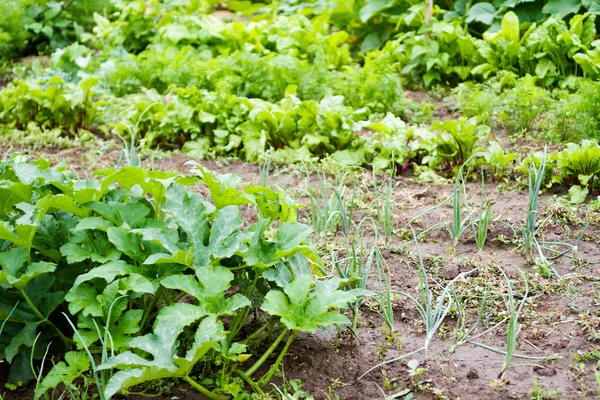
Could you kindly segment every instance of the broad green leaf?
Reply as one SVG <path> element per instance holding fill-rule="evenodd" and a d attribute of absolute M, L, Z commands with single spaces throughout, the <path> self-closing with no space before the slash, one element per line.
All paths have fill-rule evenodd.
<path fill-rule="evenodd" d="M 98 262 L 102 263 L 119 259 L 122 253 L 115 249 L 107 239 L 96 238 L 92 239 L 86 235 L 82 235 L 74 242 L 67 243 L 60 248 L 61 254 L 66 258 L 68 263 L 71 264 L 83 261 L 89 259 L 94 262 Z"/>
<path fill-rule="evenodd" d="M 466 14 L 465 23 L 469 24 L 473 22 L 479 22 L 489 26 L 491 25 L 496 15 L 497 11 L 493 4 L 485 2 L 477 3 L 470 7 Z"/>
<path fill-rule="evenodd" d="M 285 286 L 283 291 L 272 290 L 268 292 L 260 309 L 272 315 L 280 316 L 282 321 L 288 329 L 314 333 L 319 326 L 346 324 L 350 321 L 342 314 L 328 311 L 332 308 L 345 308 L 357 298 L 347 292 L 336 290 L 330 291 L 316 290 L 311 294 L 312 282 L 312 276 L 300 276 Z"/>
<path fill-rule="evenodd" d="M 218 175 L 198 164 L 194 164 L 196 168 L 198 176 L 200 176 L 202 180 L 209 188 L 214 205 L 219 209 L 231 205 L 253 204 L 251 198 L 237 188 L 241 178 L 234 174 Z"/>
<path fill-rule="evenodd" d="M 4 181 L 0 180 L 0 215 L 8 215 L 13 209 L 16 204 L 27 201 L 30 201 L 33 190 L 31 185 L 24 184 L 20 182 Z"/>
<path fill-rule="evenodd" d="M 161 284 L 167 288 L 179 290 L 189 294 L 198 300 L 198 305 L 202 311 L 206 313 L 221 314 L 230 313 L 242 307 L 250 305 L 249 300 L 240 294 L 229 297 L 225 297 L 225 292 L 230 288 L 230 284 L 234 277 L 233 273 L 226 268 L 221 266 L 210 266 L 196 269 L 197 280 L 189 275 L 175 275 L 169 276 L 161 280 Z"/>
<path fill-rule="evenodd" d="M 167 198 L 162 211 L 171 213 L 181 228 L 187 233 L 190 243 L 194 249 L 194 262 L 195 266 L 207 266 L 210 262 L 210 254 L 204 251 L 206 238 L 209 234 L 209 224 L 211 217 L 215 210 L 213 205 L 203 200 L 202 196 L 191 192 L 181 185 L 172 185 L 167 192 Z"/>
<path fill-rule="evenodd" d="M 107 231 L 108 238 L 114 245 L 116 249 L 130 257 L 137 262 L 142 263 L 151 255 L 162 247 L 153 243 L 142 240 L 141 235 L 138 235 L 135 231 L 125 228 L 120 228 L 110 227 Z"/>
<path fill-rule="evenodd" d="M 191 193 L 171 190 L 163 211 L 172 213 L 179 225 L 186 231 L 194 252 L 194 267 L 203 267 L 208 265 L 215 259 L 227 258 L 237 253 L 244 253 L 247 247 L 244 243 L 251 235 L 240 230 L 243 224 L 239 218 L 239 207 L 231 205 L 219 209 L 213 221 L 210 221 L 214 209 L 212 205 L 202 200 L 201 196 Z M 152 262 L 160 258 L 150 258 Z"/>
<path fill-rule="evenodd" d="M 361 20 L 364 24 L 371 19 L 371 18 L 379 13 L 384 10 L 393 6 L 396 1 L 382 0 L 372 0 L 365 2 L 364 6 L 360 9 L 359 14 Z"/>
<path fill-rule="evenodd" d="M 194 266 L 194 253 L 193 249 L 187 250 L 189 251 L 178 250 L 173 254 L 160 253 L 152 255 L 145 260 L 144 264 L 171 264 L 171 263 L 184 265 L 190 267 L 190 268 Z"/>
<path fill-rule="evenodd" d="M 567 14 L 577 14 L 581 6 L 581 0 L 551 0 L 546 3 L 542 9 L 542 13 L 550 14 L 555 17 L 560 19 L 564 18 Z"/>
<path fill-rule="evenodd" d="M 74 315 L 81 312 L 83 316 L 103 317 L 103 312 L 102 307 L 97 298 L 98 294 L 95 288 L 83 285 L 80 285 L 70 290 L 64 298 L 69 302 L 69 312 Z"/>
<path fill-rule="evenodd" d="M 111 222 L 115 226 L 121 226 L 125 224 L 131 228 L 137 227 L 149 214 L 151 210 L 143 203 L 135 201 L 125 203 L 111 202 L 93 202 L 85 204 L 87 208 L 101 215 L 105 219 Z M 94 221 L 89 222 L 94 223 Z"/>
<path fill-rule="evenodd" d="M 141 235 L 143 241 L 151 242 L 157 245 L 160 245 L 173 254 L 180 250 L 176 243 L 179 241 L 179 235 L 176 229 L 151 228 L 145 228 L 141 229 L 135 229 L 130 232 Z"/>
<path fill-rule="evenodd" d="M 111 222 L 101 217 L 87 217 L 89 218 L 84 218 L 80 220 L 80 221 L 77 225 L 73 230 L 75 232 L 86 230 L 94 230 L 96 229 L 101 231 L 106 232 L 109 227 L 112 226 Z"/>
<path fill-rule="evenodd" d="M 24 289 L 28 282 L 37 277 L 46 273 L 53 272 L 56 268 L 55 264 L 42 261 L 29 264 L 24 267 L 28 260 L 29 252 L 22 248 L 15 248 L 5 252 L 0 253 L 0 265 L 2 268 L 0 271 L 0 282 L 5 283 L 17 289 Z"/>
<path fill-rule="evenodd" d="M 197 306 L 180 303 L 162 309 L 157 317 L 153 333 L 131 340 L 130 344 L 132 348 L 142 350 L 151 356 L 150 360 L 131 352 L 125 352 L 110 358 L 98 368 L 103 369 L 117 369 L 121 370 L 114 374 L 106 387 L 105 395 L 109 398 L 119 391 L 143 382 L 164 378 L 181 378 L 187 376 L 198 361 L 202 357 L 226 335 L 221 322 L 216 320 L 215 316 L 204 314 Z M 189 349 L 185 349 L 185 357 L 177 356 L 179 343 L 177 339 L 185 327 L 194 323 L 202 319 L 196 331 L 193 343 Z"/>
<path fill-rule="evenodd" d="M 538 62 L 536 66 L 535 72 L 538 77 L 542 79 L 546 77 L 547 76 L 553 76 L 557 69 L 556 65 L 549 59 L 547 58 L 543 58 L 538 61 Z"/>
<path fill-rule="evenodd" d="M 5 357 L 10 364 L 13 360 L 13 359 L 18 353 L 21 346 L 32 347 L 36 336 L 37 328 L 41 322 L 35 322 L 37 323 L 30 322 L 25 325 L 18 334 L 13 337 L 9 344 L 4 351 Z"/>
<path fill-rule="evenodd" d="M 77 277 L 73 285 L 73 289 L 82 283 L 97 278 L 103 279 L 108 284 L 112 282 L 116 277 L 126 275 L 134 271 L 133 267 L 122 260 L 115 260 L 117 261 L 112 261 L 92 269 L 88 272 Z"/>
<path fill-rule="evenodd" d="M 240 231 L 243 224 L 239 217 L 240 209 L 236 206 L 231 205 L 221 208 L 218 212 L 212 224 L 210 235 L 209 243 L 205 251 L 209 253 L 213 258 L 217 259 L 230 257 L 239 252 L 245 252 L 247 247 L 243 244 L 251 235 Z"/>
<path fill-rule="evenodd" d="M 575 204 L 582 204 L 585 200 L 589 192 L 588 187 L 582 187 L 578 185 L 574 185 L 568 190 L 571 202 Z"/>

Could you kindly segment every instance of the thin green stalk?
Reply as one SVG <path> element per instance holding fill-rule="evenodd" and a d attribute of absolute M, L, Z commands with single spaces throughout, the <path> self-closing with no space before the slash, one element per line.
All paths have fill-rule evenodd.
<path fill-rule="evenodd" d="M 390 174 L 386 188 L 386 196 L 385 201 L 384 214 L 385 236 L 388 241 L 391 240 L 392 230 L 393 226 L 392 221 L 392 213 L 393 203 L 392 199 L 393 193 L 393 176 L 395 172 L 394 165 L 391 169 Z"/>
<path fill-rule="evenodd" d="M 259 386 L 265 386 L 269 382 L 279 366 L 288 350 L 294 338 L 296 332 L 292 332 L 289 336 L 284 347 L 279 356 L 275 362 L 271 367 L 268 372 L 258 383 Z"/>
<path fill-rule="evenodd" d="M 163 286 L 160 286 L 154 295 L 150 304 L 145 310 L 144 316 L 140 324 L 141 330 L 145 329 L 151 315 L 157 303 L 163 292 Z"/>
<path fill-rule="evenodd" d="M 453 299 L 450 291 L 455 282 L 476 271 L 475 269 L 462 273 L 457 276 L 444 287 L 435 304 L 434 305 L 433 296 L 429 283 L 418 243 L 416 234 L 411 226 L 418 259 L 418 267 L 420 281 L 419 290 L 421 300 L 420 302 L 408 293 L 400 291 L 393 291 L 405 297 L 414 303 L 425 325 L 426 334 L 424 348 L 426 354 L 430 342 L 441 325 L 451 308 Z"/>
<path fill-rule="evenodd" d="M 526 253 L 526 259 L 528 263 L 533 263 L 534 253 L 536 245 L 536 233 L 535 224 L 537 213 L 539 197 L 539 193 L 543 182 L 546 165 L 546 148 L 544 148 L 544 152 L 539 167 L 537 168 L 532 160 L 529 167 L 528 178 L 529 197 L 528 206 L 528 211 L 526 219 L 526 224 L 523 230 L 523 242 Z"/>
<path fill-rule="evenodd" d="M 252 334 L 242 341 L 244 343 L 248 343 L 252 341 L 268 328 L 273 325 L 275 319 L 271 318 L 257 330 L 255 330 Z"/>
<path fill-rule="evenodd" d="M 390 270 L 385 261 L 378 248 L 373 247 L 375 256 L 375 263 L 377 270 L 379 289 L 377 299 L 380 309 L 379 313 L 385 321 L 388 328 L 389 332 L 394 332 L 394 317 Z"/>
<path fill-rule="evenodd" d="M 426 348 L 422 347 L 420 348 L 407 354 L 388 360 L 380 363 L 374 366 L 369 369 L 359 377 L 356 379 L 359 380 L 363 378 L 363 377 L 372 371 L 380 367 L 390 363 L 399 361 L 425 350 L 425 349 Z"/>
<path fill-rule="evenodd" d="M 191 386 L 196 390 L 205 396 L 210 399 L 217 400 L 227 400 L 229 397 L 222 395 L 216 394 L 210 391 L 190 378 L 189 376 L 185 376 L 183 379 Z"/>
<path fill-rule="evenodd" d="M 98 370 L 93 356 L 91 353 L 89 347 L 85 343 L 78 330 L 65 313 L 63 314 L 67 321 L 74 331 L 82 345 L 90 361 L 92 368 L 92 373 L 97 387 L 100 400 L 106 400 L 104 393 L 104 386 L 100 382 L 97 372 Z"/>
<path fill-rule="evenodd" d="M 473 340 L 468 340 L 469 343 L 474 345 L 501 355 L 507 355 L 507 352 L 497 348 L 483 344 L 484 343 L 477 342 Z M 544 360 L 548 359 L 548 357 L 542 356 L 530 356 L 514 353 L 513 352 L 512 357 L 517 358 L 537 360 Z M 505 368 L 507 369 L 511 366 L 509 366 Z"/>
<path fill-rule="evenodd" d="M 283 339 L 288 331 L 286 327 L 283 330 L 273 343 L 254 365 L 244 372 L 247 376 L 251 377 L 256 371 L 268 358 L 271 354 L 277 347 Z"/>
<path fill-rule="evenodd" d="M 260 386 L 244 373 L 238 369 L 235 369 L 235 372 L 246 382 L 258 393 L 262 395 L 264 394 L 263 390 L 260 387 Z"/>
<path fill-rule="evenodd" d="M 24 289 L 19 289 L 21 294 L 29 306 L 32 310 L 38 317 L 41 321 L 45 321 L 49 324 L 56 330 L 57 334 L 65 346 L 66 349 L 69 349 L 73 341 L 65 336 L 60 330 L 60 329 L 45 317 L 34 304 Z"/>
<path fill-rule="evenodd" d="M 509 322 L 507 334 L 507 349 L 502 371 L 500 373 L 498 379 L 501 379 L 509 365 L 516 349 L 517 341 L 517 337 L 520 331 L 521 327 L 518 321 L 523 308 L 528 296 L 528 284 L 527 279 L 521 270 L 519 268 L 519 271 L 523 279 L 525 286 L 525 292 L 522 299 L 517 308 L 514 301 L 514 297 L 510 281 L 502 269 L 501 270 L 508 287 L 507 302 L 509 314 Z"/>
<path fill-rule="evenodd" d="M 233 320 L 230 326 L 230 332 L 227 337 L 227 341 L 231 342 L 239 332 L 239 331 L 244 325 L 250 313 L 250 308 L 247 306 L 236 315 Z M 260 274 L 256 274 L 256 275 L 248 291 L 245 296 L 249 299 L 251 299 L 256 287 Z"/>
<path fill-rule="evenodd" d="M 482 170 L 481 189 L 481 198 L 477 220 L 475 221 L 471 220 L 471 225 L 473 229 L 474 236 L 478 250 L 479 257 L 481 256 L 483 248 L 484 248 L 488 233 L 491 214 L 491 208 L 494 202 L 490 201 L 485 202 L 485 194 L 484 175 Z"/>

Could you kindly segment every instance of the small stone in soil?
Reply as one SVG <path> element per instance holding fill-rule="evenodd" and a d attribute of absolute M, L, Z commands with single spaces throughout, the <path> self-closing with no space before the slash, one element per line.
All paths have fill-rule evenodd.
<path fill-rule="evenodd" d="M 553 376 L 557 374 L 557 372 L 554 368 L 548 367 L 544 367 L 534 366 L 533 368 L 536 373 L 541 376 Z"/>
<path fill-rule="evenodd" d="M 476 379 L 480 378 L 479 377 L 477 370 L 473 368 L 470 368 L 466 376 L 467 378 L 471 380 Z"/>

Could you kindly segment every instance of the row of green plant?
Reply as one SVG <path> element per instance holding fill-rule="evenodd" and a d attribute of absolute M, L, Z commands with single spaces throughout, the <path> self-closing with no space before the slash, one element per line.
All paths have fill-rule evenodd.
<path fill-rule="evenodd" d="M 365 110 L 356 111 L 344 105 L 341 97 L 330 96 L 320 102 L 298 100 L 291 87 L 280 104 L 194 89 L 175 89 L 167 100 L 151 90 L 144 96 L 133 95 L 127 98 L 131 105 L 129 121 L 136 121 L 136 133 L 146 146 L 178 144 L 191 155 L 199 158 L 235 155 L 251 162 L 267 158 L 282 162 L 312 162 L 328 157 L 343 166 L 372 165 L 375 170 L 405 170 L 411 162 L 414 170 L 422 180 L 437 180 L 437 174 L 453 177 L 467 160 L 471 166 L 486 165 L 493 180 L 500 181 L 512 173 L 526 177 L 530 157 L 505 151 L 499 143 L 491 139 L 490 129 L 475 118 L 435 122 L 430 129 L 409 126 L 389 113 L 381 119 Z M 57 128 L 56 123 L 61 123 L 60 129 L 97 128 L 98 114 L 110 114 L 102 99 L 94 100 L 94 85 L 97 81 L 92 76 L 76 84 L 66 83 L 54 76 L 44 85 L 28 85 L 25 81 L 12 84 L 3 91 L 0 119 L 19 128 L 26 128 L 25 124 L 36 123 L 45 128 Z M 597 191 L 600 160 L 600 147 L 594 139 L 572 144 L 548 156 L 547 185 L 560 184 L 577 194 L 577 201 L 581 202 L 587 193 Z M 529 112 L 537 103 L 535 88 L 526 82 L 504 95 L 507 99 L 500 119 L 510 126 L 522 126 L 538 119 L 538 114 Z M 114 128 L 123 135 L 130 135 L 128 124 L 114 123 Z M 521 94 L 529 94 L 532 103 L 519 103 Z M 478 112 L 479 98 L 470 97 Z M 462 106 L 466 114 L 472 112 L 468 103 Z M 480 106 L 494 107 L 494 103 Z"/>
<path fill-rule="evenodd" d="M 282 15 L 302 14 L 308 16 L 326 18 L 337 28 L 348 32 L 354 37 L 356 48 L 363 52 L 379 47 L 399 32 L 410 30 L 417 30 L 432 17 L 449 22 L 458 22 L 475 35 L 480 36 L 486 31 L 494 31 L 499 28 L 506 13 L 513 12 L 524 24 L 541 23 L 549 17 L 564 19 L 579 13 L 600 14 L 600 9 L 594 1 L 543 0 L 534 2 L 501 0 L 491 1 L 474 1 L 470 2 L 454 1 L 427 2 L 400 0 L 387 1 L 361 0 L 356 1 L 344 0 L 333 2 L 322 0 L 299 1 L 295 0 L 283 0 L 256 4 L 252 2 L 236 3 L 228 7 L 232 10 L 248 15 L 255 13 L 263 14 L 273 12 Z"/>
<path fill-rule="evenodd" d="M 261 395 L 280 365 L 297 332 L 313 332 L 319 327 L 350 323 L 344 315 L 336 312 L 369 292 L 362 290 L 341 290 L 348 280 L 320 277 L 322 262 L 307 242 L 312 230 L 297 221 L 297 205 L 282 192 L 261 186 L 236 187 L 241 179 L 233 174 L 218 175 L 196 164 L 190 176 L 161 172 L 150 172 L 134 166 L 97 172 L 99 179 L 76 180 L 62 166 L 52 168 L 43 160 L 29 163 L 17 155 L 0 163 L 1 198 L 0 221 L 0 317 L 3 321 L 0 343 L 0 357 L 11 364 L 9 382 L 16 386 L 37 379 L 35 398 L 53 398 L 53 391 L 62 383 L 71 394 L 95 386 L 99 397 L 106 400 L 118 392 L 126 393 L 129 387 L 160 379 L 182 379 L 209 398 L 241 397 L 247 388 Z M 188 187 L 200 181 L 210 193 L 210 201 Z M 64 361 L 49 363 L 56 354 L 64 356 Z M 242 209 L 254 216 L 242 222 Z"/>
<path fill-rule="evenodd" d="M 533 23 L 523 33 L 518 16 L 511 11 L 504 15 L 499 31 L 485 32 L 482 39 L 472 35 L 461 23 L 434 19 L 419 30 L 411 30 L 386 43 L 382 52 L 393 56 L 402 67 L 402 74 L 419 86 L 422 82 L 427 88 L 435 83 L 454 83 L 472 79 L 479 80 L 498 75 L 523 76 L 527 74 L 538 77 L 541 85 L 552 86 L 562 82 L 569 76 L 583 76 L 594 79 L 598 77 L 600 72 L 598 55 L 600 50 L 600 44 L 596 39 L 595 14 L 575 14 L 568 22 L 555 18 L 550 18 L 539 24 Z"/>
<path fill-rule="evenodd" d="M 188 15 L 210 14 L 218 5 L 245 16 L 258 15 L 257 21 L 268 15 L 294 16 L 301 15 L 328 22 L 337 30 L 346 32 L 351 45 L 362 52 L 378 48 L 402 29 L 417 29 L 432 16 L 463 24 L 479 35 L 489 28 L 493 30 L 499 26 L 506 11 L 514 12 L 524 23 L 540 22 L 550 15 L 559 19 L 585 11 L 596 15 L 600 11 L 594 2 L 540 1 L 533 6 L 517 2 L 503 1 L 470 3 L 447 1 L 437 4 L 415 1 L 381 1 L 371 0 L 330 2 L 321 0 L 302 2 L 295 1 L 235 2 L 221 4 L 214 0 L 181 2 L 96 0 L 83 2 L 63 1 L 42 1 L 19 0 L 3 4 L 0 10 L 6 17 L 0 25 L 0 57 L 6 59 L 61 48 L 85 37 L 95 22 L 100 28 L 100 35 L 113 44 L 117 43 L 134 52 L 141 51 L 151 41 L 154 34 L 159 31 L 167 37 L 185 39 L 201 37 L 196 28 L 189 29 L 199 20 L 192 18 L 176 21 L 177 27 L 173 26 L 173 11 L 184 12 Z M 118 27 L 119 34 L 106 34 L 105 27 Z"/>
<path fill-rule="evenodd" d="M 369 67 L 367 75 L 382 89 L 387 88 L 398 71 L 416 85 L 462 81 L 468 79 L 484 79 L 499 74 L 536 75 L 542 85 L 555 85 L 569 76 L 598 77 L 595 14 L 576 14 L 567 22 L 558 17 L 552 17 L 538 24 L 521 24 L 517 14 L 511 11 L 503 15 L 501 24 L 479 37 L 461 18 L 441 18 L 450 14 L 439 13 L 440 19 L 423 20 L 426 7 L 420 5 L 405 9 L 412 16 L 399 19 L 394 34 L 376 35 L 378 44 L 363 51 L 361 61 L 351 53 L 351 36 L 345 31 L 331 31 L 330 20 L 336 21 L 334 14 L 328 14 L 327 6 L 311 10 L 312 21 L 300 14 L 290 15 L 260 14 L 250 21 L 224 23 L 209 15 L 190 16 L 188 9 L 182 6 L 143 8 L 122 5 L 116 20 L 96 16 L 96 27 L 88 42 L 117 61 L 108 66 L 110 81 L 117 91 L 137 90 L 141 85 L 162 90 L 184 79 L 199 87 L 211 90 L 220 87 L 241 95 L 255 96 L 272 101 L 279 100 L 288 84 L 308 85 L 301 90 L 302 95 L 318 95 L 322 89 L 339 90 L 340 75 L 350 81 L 358 72 L 347 71 L 360 62 Z M 374 77 L 383 72 L 386 79 L 382 82 Z M 117 53 L 118 48 L 137 55 Z M 259 86 L 253 85 L 258 77 L 263 83 Z M 365 15 L 364 23 L 374 17 Z M 362 44 L 370 47 L 368 37 Z M 332 73 L 341 69 L 346 74 Z"/>
<path fill-rule="evenodd" d="M 565 82 L 562 88 L 545 89 L 537 85 L 538 77 L 528 76 L 517 79 L 508 79 L 498 78 L 489 80 L 484 84 L 463 83 L 453 90 L 461 114 L 467 117 L 477 116 L 486 124 L 495 130 L 502 129 L 512 137 L 526 136 L 530 137 L 541 136 L 547 141 L 557 143 L 582 139 L 598 139 L 598 131 L 600 127 L 600 119 L 597 112 L 600 102 L 600 85 L 595 81 L 579 78 L 572 78 Z"/>
<path fill-rule="evenodd" d="M 344 96 L 348 105 L 358 108 L 367 106 L 378 111 L 403 112 L 402 93 L 398 71 L 388 58 L 383 57 L 359 59 L 351 55 L 347 32 L 330 32 L 330 25 L 323 19 L 310 20 L 302 15 L 287 16 L 270 16 L 254 22 L 223 22 L 210 15 L 192 15 L 186 7 L 174 4 L 169 6 L 145 8 L 142 3 L 121 3 L 115 20 L 96 15 L 97 26 L 85 42 L 89 48 L 76 44 L 55 54 L 51 67 L 66 80 L 77 81 L 78 76 L 91 74 L 99 77 L 103 87 L 118 96 L 140 92 L 141 88 L 154 89 L 164 96 L 171 86 L 192 87 L 278 102 L 284 97 L 288 85 L 296 85 L 299 98 L 320 100 L 327 94 Z M 135 45 L 130 44 L 129 36 L 143 42 Z"/>
<path fill-rule="evenodd" d="M 113 0 L 60 1 L 44 0 L 11 0 L 0 3 L 0 15 L 4 16 L 0 22 L 0 61 L 5 61 L 15 57 L 45 53 L 62 48 L 80 39 L 86 31 L 90 31 L 94 23 L 94 13 L 104 14 L 113 11 Z"/>

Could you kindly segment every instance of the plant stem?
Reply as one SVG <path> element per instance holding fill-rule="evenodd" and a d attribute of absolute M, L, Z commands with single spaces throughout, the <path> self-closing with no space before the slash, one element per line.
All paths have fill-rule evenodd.
<path fill-rule="evenodd" d="M 50 324 L 56 330 L 59 337 L 65 346 L 66 349 L 70 349 L 72 340 L 68 338 L 61 332 L 59 328 L 46 318 L 33 303 L 29 296 L 27 294 L 24 289 L 18 289 L 23 297 L 34 313 L 39 317 L 41 321 L 44 321 Z"/>
<path fill-rule="evenodd" d="M 146 310 L 145 309 L 145 314 L 141 323 L 140 324 L 141 330 L 145 329 L 152 311 L 156 305 L 163 292 L 163 288 L 164 287 L 160 286 L 153 297 L 153 298 L 150 304 Z"/>
<path fill-rule="evenodd" d="M 245 381 L 258 393 L 262 395 L 264 393 L 260 387 L 249 377 L 244 373 L 238 369 L 234 371 Z"/>
<path fill-rule="evenodd" d="M 205 388 L 193 380 L 188 376 L 184 376 L 186 377 L 182 378 L 196 390 L 205 396 L 210 399 L 219 400 L 224 400 L 228 399 L 228 397 L 214 393 Z"/>
<path fill-rule="evenodd" d="M 285 328 L 281 333 L 276 339 L 273 343 L 254 365 L 247 370 L 245 374 L 251 377 L 256 371 L 266 360 L 277 347 L 284 337 L 288 330 L 289 329 Z"/>
<path fill-rule="evenodd" d="M 269 319 L 266 323 L 257 330 L 254 332 L 252 334 L 242 341 L 242 343 L 247 343 L 255 339 L 273 323 L 273 319 Z"/>
<path fill-rule="evenodd" d="M 239 332 L 244 325 L 251 311 L 248 306 L 241 311 L 236 316 L 232 322 L 230 329 L 230 332 L 227 338 L 228 342 L 231 342 Z M 257 273 L 251 285 L 249 290 L 246 294 L 247 299 L 251 299 L 254 292 L 260 275 Z"/>
<path fill-rule="evenodd" d="M 288 350 L 294 338 L 296 332 L 292 332 L 289 336 L 287 341 L 284 347 L 279 356 L 275 362 L 271 367 L 268 372 L 258 383 L 259 386 L 265 386 L 271 379 Z"/>

